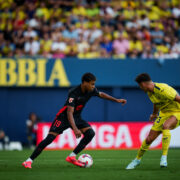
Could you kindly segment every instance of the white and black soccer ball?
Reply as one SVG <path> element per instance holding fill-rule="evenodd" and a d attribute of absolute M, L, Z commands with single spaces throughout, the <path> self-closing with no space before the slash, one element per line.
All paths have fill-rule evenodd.
<path fill-rule="evenodd" d="M 83 154 L 79 156 L 78 160 L 86 164 L 85 167 L 87 168 L 91 167 L 93 163 L 93 159 L 92 158 L 89 154 Z"/>

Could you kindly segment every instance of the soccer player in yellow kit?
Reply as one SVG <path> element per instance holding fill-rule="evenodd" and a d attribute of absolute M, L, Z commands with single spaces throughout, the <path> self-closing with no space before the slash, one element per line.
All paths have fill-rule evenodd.
<path fill-rule="evenodd" d="M 143 141 L 135 159 L 125 168 L 128 169 L 133 169 L 140 164 L 141 160 L 141 159 L 144 154 L 148 149 L 152 142 L 162 133 L 163 137 L 162 138 L 162 155 L 160 163 L 161 168 L 162 167 L 167 167 L 167 156 L 171 137 L 170 130 L 174 129 L 180 125 L 180 97 L 176 90 L 174 89 L 170 86 L 166 84 L 162 83 L 156 83 L 151 80 L 150 76 L 146 73 L 142 73 L 137 76 L 135 80 L 143 91 L 145 91 L 152 102 L 153 104 L 153 112 L 150 116 L 150 121 L 154 121 L 154 123 L 146 139 Z"/>

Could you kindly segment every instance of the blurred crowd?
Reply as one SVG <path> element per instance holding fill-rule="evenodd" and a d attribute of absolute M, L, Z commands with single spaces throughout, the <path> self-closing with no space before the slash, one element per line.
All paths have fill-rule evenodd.
<path fill-rule="evenodd" d="M 0 0 L 0 57 L 15 57 L 20 58 L 25 56 L 29 56 L 51 58 L 64 58 L 68 57 L 87 58 L 108 58 L 110 57 L 118 59 L 131 58 L 161 58 L 166 59 L 171 58 L 176 59 L 180 57 L 180 0 L 105 0 Z"/>

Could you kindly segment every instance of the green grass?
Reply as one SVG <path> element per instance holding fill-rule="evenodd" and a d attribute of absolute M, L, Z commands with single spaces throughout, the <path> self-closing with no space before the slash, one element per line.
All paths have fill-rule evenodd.
<path fill-rule="evenodd" d="M 83 151 L 83 153 L 89 153 L 93 157 L 94 163 L 92 167 L 86 169 L 77 167 L 67 163 L 64 158 L 69 154 L 70 151 L 45 151 L 37 158 L 33 164 L 32 169 L 26 169 L 20 164 L 31 154 L 32 150 L 25 150 L 20 152 L 16 151 L 0 151 L 0 179 L 3 180 L 68 180 L 72 179 L 77 180 L 103 180 L 123 180 L 125 179 L 132 180 L 136 179 L 141 180 L 158 180 L 160 179 L 167 180 L 174 179 L 172 180 L 180 179 L 180 149 L 172 149 L 169 151 L 168 162 L 168 168 L 160 168 L 159 164 L 160 160 L 161 152 L 160 150 L 151 150 L 146 153 L 141 163 L 141 165 L 134 170 L 125 170 L 125 168 L 130 161 L 135 157 L 137 150 L 99 150 Z"/>

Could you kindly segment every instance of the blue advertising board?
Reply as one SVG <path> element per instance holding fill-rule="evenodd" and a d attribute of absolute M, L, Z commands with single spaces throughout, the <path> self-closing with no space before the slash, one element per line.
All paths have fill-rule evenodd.
<path fill-rule="evenodd" d="M 29 59 L 4 59 L 0 59 L 0 86 L 7 87 L 60 87 L 68 87 L 78 85 L 80 82 L 81 76 L 86 72 L 91 72 L 95 74 L 97 78 L 96 86 L 106 87 L 117 86 L 132 87 L 137 85 L 134 81 L 135 77 L 140 73 L 145 72 L 149 73 L 154 81 L 165 82 L 176 86 L 180 86 L 180 60 L 167 60 L 163 61 L 155 60 L 144 60 L 140 59 L 134 60 L 126 59 L 128 60 L 97 59 L 95 60 L 91 59 L 87 60 L 69 59 Z"/>

